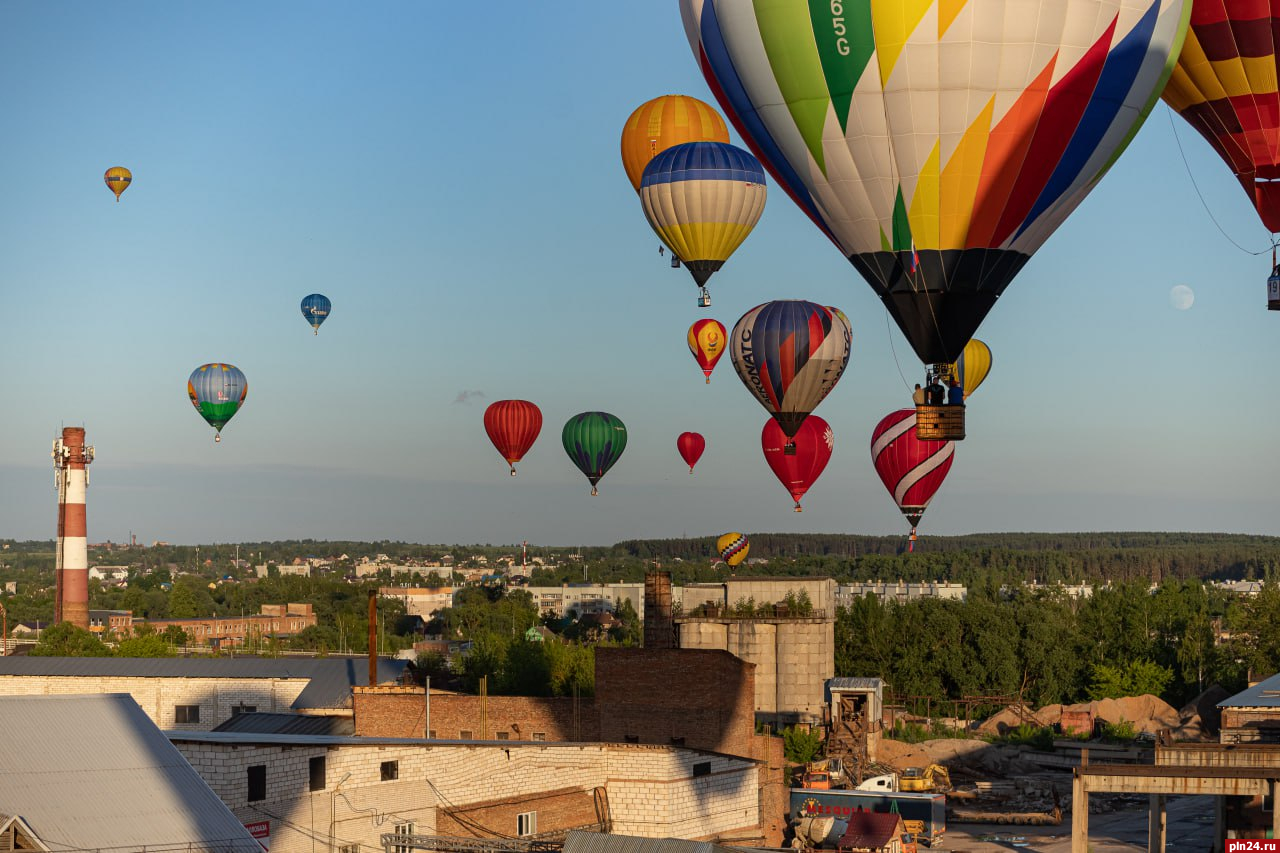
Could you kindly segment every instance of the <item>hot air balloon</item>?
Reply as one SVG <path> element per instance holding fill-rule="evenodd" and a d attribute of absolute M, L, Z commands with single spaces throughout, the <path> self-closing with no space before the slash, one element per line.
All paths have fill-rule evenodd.
<path fill-rule="evenodd" d="M 726 143 L 714 142 L 690 142 L 671 147 L 655 156 L 645 168 L 641 179 L 640 196 L 645 217 L 660 238 L 687 267 L 700 290 L 699 306 L 708 307 L 711 302 L 705 284 L 745 239 L 760 218 L 767 194 L 763 168 L 751 154 Z"/>
<path fill-rule="evenodd" d="M 772 415 L 788 438 L 794 438 L 804 420 L 835 386 L 848 363 L 851 344 L 851 330 L 847 317 L 837 309 L 799 300 L 780 300 L 762 304 L 750 310 L 739 319 L 730 336 L 730 356 L 736 370 L 746 387 Z"/>
<path fill-rule="evenodd" d="M 701 434 L 694 432 L 682 432 L 677 439 L 677 449 L 683 459 L 688 466 L 690 474 L 694 472 L 694 467 L 705 450 L 705 439 Z"/>
<path fill-rule="evenodd" d="M 200 414 L 216 431 L 215 442 L 220 442 L 220 431 L 242 406 L 247 394 L 247 380 L 242 371 L 233 365 L 222 363 L 211 363 L 202 365 L 194 370 L 188 380 L 188 394 L 193 405 Z"/>
<path fill-rule="evenodd" d="M 515 463 L 521 460 L 537 439 L 542 425 L 542 414 L 535 404 L 522 400 L 499 400 L 487 407 L 484 416 L 485 429 L 493 445 L 509 464 L 511 477 L 516 475 Z"/>
<path fill-rule="evenodd" d="M 736 567 L 746 558 L 749 550 L 749 542 L 746 535 L 738 532 L 731 532 L 718 537 L 716 544 L 716 549 L 723 561 L 730 567 Z"/>
<path fill-rule="evenodd" d="M 1280 231 L 1280 95 L 1277 91 L 1277 76 L 1280 70 L 1274 33 L 1280 29 L 1280 12 L 1275 5 L 1247 0 L 1187 0 L 1192 7 L 1189 29 L 1176 65 L 1162 98 L 1200 133 L 1227 164 L 1253 204 L 1263 225 L 1274 234 Z M 1270 279 L 1280 277 L 1273 250 L 1273 272 L 1268 282 L 1268 308 L 1280 311 L 1280 289 Z"/>
<path fill-rule="evenodd" d="M 107 186 L 115 195 L 117 204 L 122 193 L 127 189 L 131 182 L 132 176 L 129 169 L 122 167 L 111 167 L 104 173 L 104 180 Z"/>
<path fill-rule="evenodd" d="M 639 193 L 643 169 L 654 156 L 672 146 L 688 142 L 706 141 L 728 143 L 729 135 L 725 122 L 715 109 L 697 98 L 681 95 L 664 95 L 646 102 L 639 107 L 628 117 L 621 136 L 621 155 L 624 168 L 633 188 Z"/>
<path fill-rule="evenodd" d="M 691 352 L 701 368 L 708 384 L 714 367 L 724 352 L 726 337 L 725 326 L 713 319 L 701 319 L 692 324 L 688 331 L 687 340 Z"/>
<path fill-rule="evenodd" d="M 871 284 L 923 363 L 953 363 L 999 296 L 1029 258 L 1113 164 L 1148 113 L 1167 80 L 1186 28 L 1185 0 L 1070 0 L 1013 7 L 999 0 L 916 0 L 912 2 L 844 2 L 679 0 L 686 32 L 705 77 L 726 115 L 773 177 Z"/>
<path fill-rule="evenodd" d="M 968 400 L 987 377 L 992 365 L 992 353 L 987 344 L 975 338 L 970 340 L 966 345 L 959 360 L 951 365 L 950 375 L 957 379 L 963 391 L 964 399 Z"/>
<path fill-rule="evenodd" d="M 617 461 L 626 447 L 627 433 L 625 425 L 614 415 L 602 412 L 584 412 L 569 418 L 562 431 L 562 442 L 566 452 L 592 485 L 591 495 L 597 495 L 597 483 Z"/>
<path fill-rule="evenodd" d="M 929 441 L 918 439 L 916 432 L 916 410 L 908 408 L 896 411 L 883 418 L 872 432 L 871 455 L 875 468 L 886 488 L 911 525 L 910 543 L 916 541 L 916 528 L 927 506 L 950 471 L 956 445 L 949 441 Z"/>
<path fill-rule="evenodd" d="M 789 441 L 776 421 L 771 419 L 765 423 L 761 437 L 761 446 L 766 460 L 776 477 L 790 493 L 795 503 L 795 512 L 802 512 L 800 500 L 823 472 L 832 454 L 834 443 L 833 431 L 824 419 L 811 414 L 801 425 L 794 438 L 794 453 L 788 453 L 784 450 Z"/>
<path fill-rule="evenodd" d="M 322 294 L 314 293 L 303 298 L 300 306 L 303 316 L 311 325 L 316 335 L 320 326 L 327 318 L 331 310 L 331 301 Z"/>

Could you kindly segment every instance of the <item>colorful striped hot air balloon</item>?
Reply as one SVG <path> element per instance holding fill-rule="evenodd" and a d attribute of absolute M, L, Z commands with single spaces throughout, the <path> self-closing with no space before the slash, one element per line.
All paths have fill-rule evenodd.
<path fill-rule="evenodd" d="M 851 348 L 851 329 L 847 318 L 840 310 L 801 300 L 779 300 L 762 304 L 748 311 L 736 324 L 730 336 L 730 357 L 745 386 L 772 415 L 788 438 L 793 438 L 807 416 L 832 390 L 847 366 Z"/>
<path fill-rule="evenodd" d="M 746 238 L 762 214 L 767 193 L 763 168 L 751 154 L 726 143 L 712 142 L 691 142 L 671 147 L 660 153 L 645 167 L 641 180 L 640 197 L 645 216 L 659 237 L 687 267 L 703 294 L 700 306 L 710 305 L 704 285 Z"/>
<path fill-rule="evenodd" d="M 1249 0 L 1187 0 L 1191 6 L 1190 26 L 1182 51 L 1163 95 L 1165 101 L 1196 129 L 1218 153 L 1241 184 L 1265 227 L 1273 233 L 1280 232 L 1280 94 L 1277 90 L 1278 61 L 1276 33 L 1280 30 L 1280 8 L 1276 4 Z"/>
<path fill-rule="evenodd" d="M 953 363 L 1013 277 L 1113 164 L 1156 102 L 1181 47 L 1191 0 L 1060 0 L 1014 4 L 1003 0 L 769 0 L 679 0 L 687 35 L 706 79 L 727 117 L 774 178 L 871 284 L 922 361 L 933 364 Z"/>
<path fill-rule="evenodd" d="M 521 460 L 537 439 L 542 425 L 542 415 L 540 409 L 533 403 L 523 400 L 499 400 L 487 407 L 484 416 L 484 426 L 487 434 L 494 446 L 509 464 L 511 477 L 516 475 L 515 463 Z"/>
<path fill-rule="evenodd" d="M 664 95 L 646 102 L 632 112 L 625 123 L 621 136 L 621 157 L 625 171 L 634 189 L 639 193 L 643 169 L 655 156 L 668 148 L 682 143 L 704 141 L 729 143 L 729 134 L 724 120 L 714 108 L 699 99 L 683 95 Z"/>
<path fill-rule="evenodd" d="M 601 412 L 584 412 L 569 418 L 562 431 L 562 442 L 566 453 L 592 484 L 592 496 L 598 495 L 596 487 L 599 481 L 617 461 L 625 449 L 627 441 L 627 431 L 622 421 L 612 414 Z"/>
<path fill-rule="evenodd" d="M 114 193 L 117 203 L 121 195 L 128 187 L 131 183 L 132 177 L 130 170 L 124 167 L 111 167 L 104 173 L 104 180 L 108 188 Z"/>
<path fill-rule="evenodd" d="M 242 371 L 233 365 L 222 363 L 209 363 L 196 368 L 189 378 L 188 391 L 190 401 L 198 412 L 215 430 L 215 442 L 220 442 L 220 431 L 241 408 L 247 395 L 247 380 Z"/>
<path fill-rule="evenodd" d="M 687 340 L 690 350 L 703 372 L 707 385 L 716 364 L 724 352 L 727 335 L 724 325 L 713 319 L 701 319 L 692 324 L 688 331 Z"/>
<path fill-rule="evenodd" d="M 730 567 L 735 567 L 746 559 L 749 549 L 749 542 L 746 535 L 738 532 L 731 532 L 718 537 L 716 544 L 716 550 L 724 562 Z"/>
<path fill-rule="evenodd" d="M 871 442 L 871 454 L 874 466 L 887 490 L 911 525 L 910 542 L 915 543 L 916 528 L 929 503 L 947 476 L 954 458 L 955 444 L 950 441 L 920 440 L 916 434 L 916 409 L 902 409 L 885 416 L 874 429 Z"/>

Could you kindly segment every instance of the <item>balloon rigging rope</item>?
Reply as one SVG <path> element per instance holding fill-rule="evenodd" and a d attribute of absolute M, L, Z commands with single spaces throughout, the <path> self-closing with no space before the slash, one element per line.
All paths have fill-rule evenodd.
<path fill-rule="evenodd" d="M 1173 111 L 1166 103 L 1166 112 L 1169 118 L 1170 126 L 1176 143 L 1191 183 L 1209 218 L 1227 240 L 1239 250 L 1251 256 L 1263 255 L 1275 248 L 1275 240 L 1273 237 L 1273 245 L 1267 249 L 1256 251 L 1249 250 L 1233 239 L 1217 220 L 1200 190 L 1196 182 L 1183 148 L 1172 117 Z"/>
<path fill-rule="evenodd" d="M 910 389 L 910 384 L 906 379 L 897 357 L 893 338 L 889 312 L 885 309 L 884 314 L 886 322 L 886 328 L 893 357 L 899 374 L 905 388 Z"/>

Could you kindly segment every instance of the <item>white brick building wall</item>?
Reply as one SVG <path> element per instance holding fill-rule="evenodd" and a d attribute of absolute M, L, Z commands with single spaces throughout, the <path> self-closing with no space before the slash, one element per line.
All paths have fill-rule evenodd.
<path fill-rule="evenodd" d="M 662 746 L 603 744 L 425 745 L 375 741 L 367 744 L 298 737 L 294 746 L 183 740 L 180 734 L 172 736 L 177 747 L 244 824 L 270 820 L 270 853 L 315 853 L 358 843 L 361 853 L 380 851 L 380 836 L 409 821 L 419 835 L 435 833 L 437 806 L 460 807 L 572 788 L 605 790 L 615 833 L 652 837 L 706 838 L 725 833 L 748 834 L 760 824 L 757 765 L 745 760 Z M 249 766 L 266 766 L 266 800 L 247 802 Z M 325 756 L 324 790 L 309 791 L 310 759 Z M 389 760 L 398 762 L 398 779 L 381 782 L 381 765 Z M 493 829 L 514 836 L 515 826 Z M 694 777 L 695 764 L 706 772 Z"/>
<path fill-rule="evenodd" d="M 236 705 L 252 706 L 258 712 L 289 712 L 293 703 L 310 682 L 308 678 L 255 678 L 247 679 L 213 678 L 81 677 L 0 675 L 0 695 L 48 695 L 125 693 L 130 694 L 160 729 L 208 731 L 231 717 Z M 198 723 L 179 724 L 174 720 L 177 706 L 199 706 Z"/>

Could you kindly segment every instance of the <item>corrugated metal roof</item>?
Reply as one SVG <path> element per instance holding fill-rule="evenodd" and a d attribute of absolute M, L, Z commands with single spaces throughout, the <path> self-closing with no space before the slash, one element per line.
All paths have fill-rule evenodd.
<path fill-rule="evenodd" d="M 863 677 L 838 677 L 828 680 L 828 690 L 854 690 L 881 689 L 883 685 L 883 680 L 879 678 Z"/>
<path fill-rule="evenodd" d="M 158 848 L 191 846 L 243 853 L 262 853 L 256 841 L 129 695 L 115 694 L 57 696 L 0 696 L 0 810 L 20 816 L 50 849 Z"/>
<path fill-rule="evenodd" d="M 352 687 L 368 684 L 367 658 L 115 658 L 9 656 L 0 658 L 0 675 L 58 677 L 218 678 L 290 678 L 307 679 L 309 683 L 291 707 L 297 709 L 350 708 Z M 378 658 L 378 682 L 396 682 L 409 662 L 401 660 Z"/>
<path fill-rule="evenodd" d="M 729 853 L 733 849 L 711 843 L 669 838 L 647 838 L 598 833 L 578 830 L 568 832 L 562 853 Z"/>
<path fill-rule="evenodd" d="M 1217 707 L 1280 707 L 1280 673 L 1256 684 L 1218 703 Z"/>
<path fill-rule="evenodd" d="M 275 713 L 239 713 L 212 729 L 216 732 L 257 733 L 278 734 L 354 736 L 354 719 L 342 716 Z"/>

